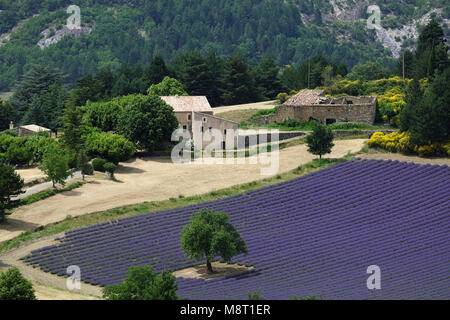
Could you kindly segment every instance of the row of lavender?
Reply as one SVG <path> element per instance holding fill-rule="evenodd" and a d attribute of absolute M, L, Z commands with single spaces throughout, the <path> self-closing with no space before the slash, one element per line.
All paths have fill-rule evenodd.
<path fill-rule="evenodd" d="M 291 296 L 319 295 L 328 299 L 360 299 L 383 298 L 406 299 L 421 298 L 450 299 L 450 169 L 446 166 L 419 165 L 394 161 L 353 160 L 286 182 L 225 199 L 182 208 L 121 219 L 67 232 L 59 244 L 34 251 L 24 259 L 28 263 L 45 271 L 64 276 L 69 265 L 78 265 L 81 269 L 82 281 L 103 286 L 121 283 L 129 266 L 151 264 L 158 273 L 164 269 L 177 270 L 199 263 L 186 258 L 180 247 L 181 228 L 188 223 L 191 215 L 204 208 L 229 213 L 232 221 L 247 243 L 249 254 L 236 256 L 233 262 L 253 266 L 255 271 L 238 276 L 205 281 L 200 279 L 178 279 L 180 297 L 194 299 L 245 299 L 249 292 L 259 291 L 264 298 L 285 299 Z M 382 289 L 374 291 L 368 290 L 366 268 L 371 265 L 378 265 L 381 269 Z"/>

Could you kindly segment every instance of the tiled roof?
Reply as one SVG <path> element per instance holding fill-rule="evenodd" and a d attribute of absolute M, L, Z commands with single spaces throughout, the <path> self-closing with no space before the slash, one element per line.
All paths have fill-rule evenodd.
<path fill-rule="evenodd" d="M 174 109 L 175 112 L 213 112 L 213 111 L 206 97 L 204 96 L 162 96 L 161 99 L 163 100 Z"/>
<path fill-rule="evenodd" d="M 319 102 L 320 97 L 324 97 L 325 95 L 324 90 L 315 90 L 305 89 L 293 96 L 284 103 L 284 105 L 289 105 L 293 106 L 306 105 L 318 104 Z"/>

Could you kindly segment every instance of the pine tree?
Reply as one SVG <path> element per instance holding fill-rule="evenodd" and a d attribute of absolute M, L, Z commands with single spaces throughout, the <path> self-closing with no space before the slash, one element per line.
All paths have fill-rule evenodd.
<path fill-rule="evenodd" d="M 144 80 L 146 83 L 148 88 L 149 86 L 153 84 L 157 84 L 161 82 L 166 76 L 170 76 L 170 73 L 165 63 L 164 59 L 160 56 L 156 56 L 152 61 L 150 65 L 145 69 L 144 74 Z"/>
<path fill-rule="evenodd" d="M 274 99 L 282 90 L 281 82 L 279 78 L 279 68 L 271 57 L 264 57 L 261 61 L 255 71 L 255 78 L 257 86 L 260 87 L 261 94 L 266 98 L 270 99 Z"/>
<path fill-rule="evenodd" d="M 253 73 L 248 63 L 238 54 L 234 54 L 227 59 L 225 65 L 223 81 L 222 96 L 223 102 L 228 105 L 237 104 L 242 104 L 258 100 L 260 96 L 256 86 Z"/>

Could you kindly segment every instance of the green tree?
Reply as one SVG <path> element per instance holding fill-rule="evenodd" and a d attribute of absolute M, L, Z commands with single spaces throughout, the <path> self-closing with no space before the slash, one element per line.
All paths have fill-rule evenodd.
<path fill-rule="evenodd" d="M 150 65 L 144 70 L 144 79 L 147 83 L 148 84 L 147 88 L 153 84 L 157 84 L 161 82 L 162 82 L 165 77 L 170 75 L 170 73 L 163 58 L 160 56 L 156 56 L 152 61 Z"/>
<path fill-rule="evenodd" d="M 149 89 L 148 88 L 148 93 L 149 95 L 153 95 L 158 97 L 163 96 L 173 96 L 177 95 L 182 96 L 187 96 L 188 94 L 185 90 L 182 83 L 179 81 L 175 79 L 169 77 L 165 77 L 161 83 L 151 85 Z"/>
<path fill-rule="evenodd" d="M 177 300 L 178 297 L 176 292 L 178 288 L 175 276 L 172 275 L 170 271 L 164 271 L 158 275 L 155 273 L 153 267 L 149 266 L 142 266 L 138 267 L 129 267 L 126 278 L 121 285 L 116 285 L 103 288 L 103 298 L 109 300 Z"/>
<path fill-rule="evenodd" d="M 234 54 L 227 59 L 225 63 L 223 79 L 222 96 L 222 100 L 226 105 L 241 104 L 255 101 L 260 99 L 261 97 L 256 85 L 254 75 L 249 64 L 238 54 Z"/>
<path fill-rule="evenodd" d="M 18 205 L 17 201 L 11 199 L 11 196 L 16 196 L 22 193 L 22 189 L 24 185 L 23 179 L 21 179 L 20 175 L 15 172 L 13 167 L 0 163 L 0 223 L 3 223 L 5 220 L 5 210 L 14 208 Z"/>
<path fill-rule="evenodd" d="M 190 224 L 184 227 L 182 231 L 181 241 L 181 245 L 186 254 L 192 259 L 197 259 L 206 258 L 207 270 L 209 273 L 213 273 L 211 262 L 217 255 L 221 256 L 224 261 L 230 261 L 233 256 L 242 253 L 248 253 L 245 242 L 236 229 L 229 221 L 229 216 L 224 213 L 215 212 L 203 209 L 191 217 Z"/>
<path fill-rule="evenodd" d="M 319 155 L 320 160 L 324 154 L 330 153 L 332 148 L 334 145 L 333 141 L 334 137 L 333 133 L 331 129 L 325 125 L 317 122 L 313 123 L 313 129 L 311 134 L 306 137 L 306 141 L 308 148 L 308 152 L 309 152 L 315 155 Z"/>
<path fill-rule="evenodd" d="M 82 113 L 81 108 L 71 105 L 64 110 L 64 114 L 62 119 L 63 125 L 63 130 L 64 134 L 62 138 L 63 144 L 69 149 L 74 151 L 80 149 L 83 143 L 81 137 L 82 133 L 81 129 L 82 119 Z"/>
<path fill-rule="evenodd" d="M 282 90 L 281 82 L 279 76 L 280 69 L 275 63 L 272 57 L 264 57 L 261 61 L 255 70 L 255 75 L 256 85 L 260 87 L 260 91 L 264 97 L 270 99 L 274 99 Z"/>
<path fill-rule="evenodd" d="M 80 150 L 77 154 L 77 168 L 81 171 L 83 182 L 85 179 L 85 175 L 89 175 L 93 173 L 93 168 L 89 161 L 88 157 L 85 151 L 84 150 Z"/>
<path fill-rule="evenodd" d="M 92 133 L 86 137 L 85 146 L 86 151 L 92 156 L 98 156 L 106 159 L 112 162 L 117 164 L 117 163 L 129 160 L 135 153 L 136 149 L 131 141 L 127 140 L 124 136 L 117 134 L 113 134 L 102 132 L 100 133 Z"/>
<path fill-rule="evenodd" d="M 11 268 L 4 272 L 0 272 L 0 300 L 36 300 L 35 293 L 31 283 L 26 279 L 25 279 L 17 268 Z"/>
<path fill-rule="evenodd" d="M 4 101 L 0 99 L 0 132 L 9 129 L 10 122 L 16 122 L 17 120 L 17 115 L 15 110 L 8 101 Z"/>
<path fill-rule="evenodd" d="M 405 100 L 406 104 L 400 114 L 400 130 L 403 132 L 408 130 L 411 124 L 413 113 L 416 107 L 419 102 L 423 97 L 423 91 L 418 80 L 414 79 L 408 84 L 406 91 L 406 95 Z"/>
<path fill-rule="evenodd" d="M 68 163 L 69 161 L 68 156 L 65 150 L 58 146 L 49 146 L 44 154 L 41 165 L 39 167 L 40 170 L 43 171 L 52 182 L 54 188 L 56 188 L 56 183 L 61 183 L 59 184 L 65 185 L 65 181 L 68 177 L 72 175 L 69 171 L 69 167 Z"/>
<path fill-rule="evenodd" d="M 409 112 L 409 123 L 408 128 L 411 138 L 411 143 L 420 146 L 425 145 L 431 142 L 442 142 L 449 138 L 450 132 L 450 92 L 448 89 L 450 86 L 450 67 L 440 76 L 437 72 L 435 77 L 429 88 L 425 90 L 423 97 L 414 104 Z M 407 100 L 413 100 L 410 96 Z"/>
<path fill-rule="evenodd" d="M 153 95 L 143 96 L 145 95 L 131 95 L 121 98 L 120 103 L 123 109 L 118 122 L 118 132 L 136 145 L 138 149 L 145 149 L 151 152 L 162 148 L 164 143 L 169 142 L 173 132 L 178 126 L 178 121 L 174 114 L 173 109 L 157 96 Z"/>
<path fill-rule="evenodd" d="M 84 119 L 88 125 L 99 128 L 103 131 L 107 132 L 116 130 L 118 121 L 122 108 L 119 102 L 120 100 L 120 96 L 110 101 L 104 102 L 88 102 L 85 107 L 85 112 Z"/>
<path fill-rule="evenodd" d="M 415 57 L 415 77 L 419 79 L 426 77 L 430 77 L 434 76 L 435 70 L 438 66 L 442 64 L 442 55 L 447 53 L 446 41 L 444 37 L 444 33 L 442 28 L 433 18 L 419 35 Z M 445 64 L 448 64 L 448 55 L 445 59 Z M 439 72 L 441 72 L 445 69 L 440 69 Z M 445 68 L 445 66 L 440 66 L 441 68 Z"/>
<path fill-rule="evenodd" d="M 351 73 L 347 75 L 347 79 L 354 80 L 367 81 L 380 79 L 389 77 L 389 70 L 377 62 L 368 62 L 366 63 L 357 65 L 353 68 Z"/>
<path fill-rule="evenodd" d="M 19 137 L 15 138 L 6 151 L 5 156 L 8 163 L 16 165 L 26 165 L 32 162 L 34 156 L 32 146 L 28 141 L 28 137 Z"/>

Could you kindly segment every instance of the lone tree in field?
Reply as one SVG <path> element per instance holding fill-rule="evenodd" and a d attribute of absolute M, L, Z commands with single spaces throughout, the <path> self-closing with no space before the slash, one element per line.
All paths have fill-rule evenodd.
<path fill-rule="evenodd" d="M 315 155 L 319 155 L 320 160 L 324 154 L 330 153 L 332 148 L 334 145 L 333 141 L 334 137 L 332 130 L 327 126 L 320 123 L 314 123 L 312 133 L 306 137 L 306 141 L 308 148 L 308 152 L 309 152 Z"/>
<path fill-rule="evenodd" d="M 17 268 L 11 268 L 4 272 L 0 272 L 0 300 L 36 300 L 35 294 L 31 282 L 24 278 L 20 272 Z"/>
<path fill-rule="evenodd" d="M 192 259 L 197 259 L 206 258 L 207 269 L 208 273 L 213 273 L 211 262 L 215 256 L 221 256 L 223 260 L 229 262 L 233 256 L 242 253 L 247 253 L 246 244 L 234 226 L 228 222 L 229 216 L 224 213 L 220 213 L 203 209 L 191 217 L 190 224 L 184 227 L 182 231 L 181 245 L 186 254 Z"/>
<path fill-rule="evenodd" d="M 177 300 L 178 298 L 176 291 L 178 289 L 175 276 L 169 271 L 164 271 L 159 275 L 156 274 L 151 266 L 142 266 L 138 267 L 130 267 L 127 273 L 127 276 L 121 285 L 115 285 L 103 288 L 103 298 L 110 300 Z"/>
<path fill-rule="evenodd" d="M 72 175 L 69 171 L 68 158 L 65 151 L 61 148 L 56 146 L 49 146 L 44 154 L 41 166 L 39 168 L 46 174 L 53 184 L 53 188 L 55 188 L 57 182 L 65 186 L 65 179 Z"/>
<path fill-rule="evenodd" d="M 16 173 L 12 167 L 4 164 L 0 163 L 0 223 L 3 223 L 5 220 L 5 210 L 14 208 L 18 205 L 18 201 L 11 200 L 11 196 L 16 196 L 22 193 L 22 189 L 24 185 L 23 179 Z"/>

